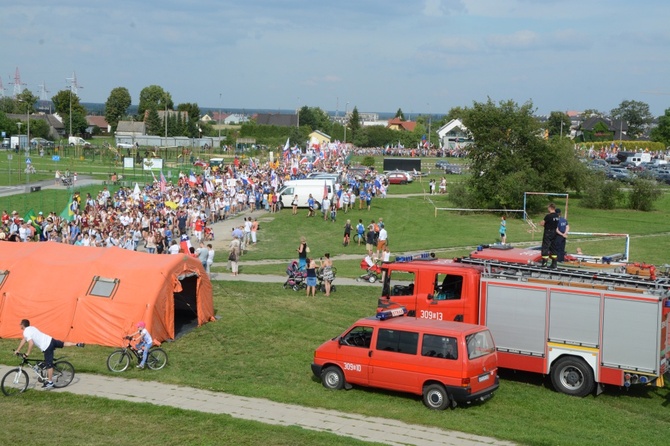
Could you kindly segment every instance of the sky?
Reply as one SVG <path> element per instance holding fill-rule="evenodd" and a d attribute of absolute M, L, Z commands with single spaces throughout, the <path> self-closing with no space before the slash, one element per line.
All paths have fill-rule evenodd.
<path fill-rule="evenodd" d="M 464 0 L 342 0 L 334 1 L 280 0 L 118 1 L 112 2 L 23 0 L 5 3 L 0 10 L 0 76 L 7 96 L 13 94 L 16 68 L 25 86 L 38 96 L 43 83 L 50 97 L 69 86 L 67 79 L 76 74 L 80 101 L 104 103 L 114 87 L 126 87 L 136 106 L 142 88 L 157 84 L 170 93 L 175 104 L 194 101 L 202 108 L 292 110 L 306 105 L 329 111 L 392 112 L 401 108 L 406 117 L 421 113 L 444 114 L 454 107 L 470 107 L 475 102 L 512 100 L 520 104 L 531 101 L 539 114 L 561 111 L 593 109 L 608 112 L 625 100 L 645 101 L 655 117 L 670 107 L 670 0 Z"/>

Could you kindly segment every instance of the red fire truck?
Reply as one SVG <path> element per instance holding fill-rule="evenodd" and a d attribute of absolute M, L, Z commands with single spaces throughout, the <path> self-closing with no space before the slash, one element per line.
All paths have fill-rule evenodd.
<path fill-rule="evenodd" d="M 635 384 L 655 384 L 661 386 L 670 361 L 670 331 L 668 327 L 670 308 L 670 285 L 666 279 L 651 280 L 628 274 L 564 268 L 551 269 L 539 267 L 540 251 L 528 249 L 483 247 L 467 257 L 453 260 L 434 259 L 430 256 L 401 257 L 382 266 L 383 280 L 382 295 L 378 302 L 378 312 L 403 305 L 409 311 L 408 315 L 424 319 L 465 322 L 487 326 L 493 334 L 498 352 L 499 367 L 515 370 L 549 374 L 556 390 L 575 396 L 586 396 L 595 390 L 600 393 L 604 385 L 629 386 Z"/>

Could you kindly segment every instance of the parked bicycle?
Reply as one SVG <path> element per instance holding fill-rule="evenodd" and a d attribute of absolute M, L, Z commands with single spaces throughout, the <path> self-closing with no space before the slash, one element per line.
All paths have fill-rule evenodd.
<path fill-rule="evenodd" d="M 141 363 L 143 352 L 135 347 L 132 343 L 133 336 L 125 336 L 124 339 L 128 343 L 125 347 L 118 349 L 111 353 L 107 359 L 107 366 L 110 371 L 115 372 L 122 372 L 127 370 L 134 357 L 138 364 Z M 149 351 L 146 364 L 151 370 L 159 370 L 163 368 L 167 365 L 168 359 L 167 353 L 160 347 L 152 346 Z"/>
<path fill-rule="evenodd" d="M 46 383 L 48 379 L 46 365 L 42 359 L 30 359 L 24 355 L 20 355 L 22 360 L 18 367 L 7 372 L 1 380 L 0 387 L 4 395 L 9 396 L 13 396 L 24 392 L 29 387 L 29 376 L 27 370 L 31 370 L 39 383 Z M 52 380 L 55 388 L 60 388 L 65 387 L 71 383 L 74 378 L 75 372 L 73 365 L 62 358 L 55 358 L 53 366 L 53 373 Z"/>

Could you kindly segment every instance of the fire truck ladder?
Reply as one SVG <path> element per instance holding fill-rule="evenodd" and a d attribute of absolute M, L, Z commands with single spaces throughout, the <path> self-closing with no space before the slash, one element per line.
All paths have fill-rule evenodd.
<path fill-rule="evenodd" d="M 548 268 L 539 266 L 535 264 L 526 264 L 468 257 L 464 257 L 456 260 L 461 263 L 480 266 L 484 267 L 484 276 L 493 277 L 540 283 L 545 283 L 566 286 L 650 294 L 662 296 L 668 295 L 670 290 L 670 282 L 666 278 L 651 280 L 627 274 L 612 273 L 599 271 L 576 270 L 565 268 Z"/>

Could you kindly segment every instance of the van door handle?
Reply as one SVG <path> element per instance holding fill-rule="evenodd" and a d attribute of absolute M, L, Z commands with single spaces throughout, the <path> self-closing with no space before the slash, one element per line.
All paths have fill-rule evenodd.
<path fill-rule="evenodd" d="M 463 314 L 459 314 L 454 317 L 454 321 L 459 322 L 463 322 L 464 319 Z"/>
<path fill-rule="evenodd" d="M 368 352 L 368 356 L 371 357 L 372 355 L 372 350 L 369 350 Z"/>

